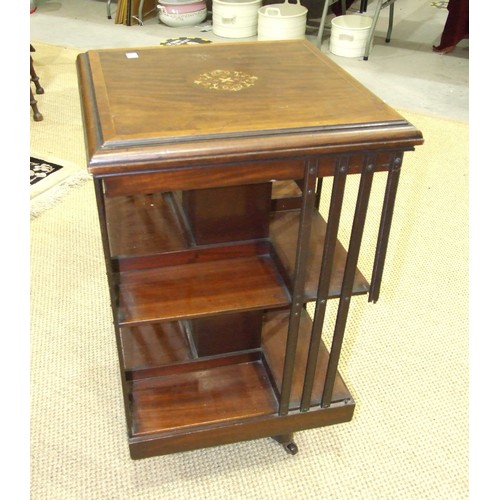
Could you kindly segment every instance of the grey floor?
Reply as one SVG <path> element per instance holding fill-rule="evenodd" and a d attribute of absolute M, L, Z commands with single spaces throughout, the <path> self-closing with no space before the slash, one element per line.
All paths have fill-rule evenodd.
<path fill-rule="evenodd" d="M 398 109 L 424 113 L 465 122 L 469 121 L 469 40 L 462 40 L 452 53 L 442 55 L 432 52 L 432 46 L 439 43 L 448 13 L 445 7 L 446 1 L 418 0 L 397 0 L 395 7 L 395 17 L 391 43 L 385 44 L 389 8 L 383 10 L 376 28 L 374 45 L 368 61 L 362 59 L 336 56 L 329 51 L 329 32 L 325 32 L 322 45 L 322 51 L 390 105 Z M 233 39 L 223 39 L 212 33 L 210 20 L 194 27 L 172 28 L 161 23 L 157 15 L 147 18 L 142 25 L 127 26 L 114 24 L 114 17 L 117 7 L 117 0 L 112 0 L 111 9 L 113 19 L 109 20 L 106 13 L 106 0 L 38 0 L 37 9 L 30 17 L 30 41 L 38 41 L 86 50 L 101 48 L 155 46 L 167 39 L 183 36 L 196 36 L 220 42 L 251 41 L 257 38 Z M 307 38 L 315 42 L 316 35 L 315 30 L 307 29 Z M 369 1 L 367 15 L 373 13 L 374 1 Z M 351 7 L 350 12 L 354 14 L 359 6 L 359 0 Z"/>

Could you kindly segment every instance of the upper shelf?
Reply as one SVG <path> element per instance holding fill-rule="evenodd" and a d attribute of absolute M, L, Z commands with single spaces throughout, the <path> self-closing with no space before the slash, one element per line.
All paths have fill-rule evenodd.
<path fill-rule="evenodd" d="M 109 236 L 111 257 L 123 256 L 135 256 L 148 255 L 166 252 L 180 251 L 187 248 L 189 244 L 189 237 L 179 219 L 172 193 L 156 193 L 137 196 L 126 196 L 105 198 L 107 219 L 107 225 Z"/>

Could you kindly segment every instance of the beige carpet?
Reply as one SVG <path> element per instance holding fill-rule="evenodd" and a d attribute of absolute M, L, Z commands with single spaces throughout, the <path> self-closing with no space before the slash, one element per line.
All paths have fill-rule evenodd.
<path fill-rule="evenodd" d="M 405 156 L 381 297 L 377 304 L 368 304 L 365 297 L 357 297 L 352 304 L 340 367 L 358 405 L 351 423 L 297 433 L 296 439 L 300 452 L 294 456 L 287 455 L 276 442 L 266 439 L 136 461 L 129 459 L 114 336 L 92 182 L 83 182 L 55 197 L 55 202 L 38 211 L 31 223 L 31 494 L 33 499 L 215 499 L 447 499 L 468 499 L 468 126 L 405 112 L 402 113 L 423 132 L 427 143 Z M 77 117 L 64 106 L 51 118 L 51 107 L 40 105 L 47 121 L 32 125 L 32 144 L 75 166 L 84 166 L 83 139 Z M 369 220 L 364 246 L 368 256 L 359 265 L 370 270 L 375 224 Z M 371 202 L 380 203 L 381 182 L 377 182 Z M 331 332 L 332 315 L 328 316 L 325 337 Z M 64 130 L 64 136 L 54 131 L 41 132 L 42 127 Z M 59 70 L 73 71 L 73 64 L 63 63 Z M 51 80 L 44 83 L 49 97 Z M 60 61 L 56 50 L 53 61 Z"/>

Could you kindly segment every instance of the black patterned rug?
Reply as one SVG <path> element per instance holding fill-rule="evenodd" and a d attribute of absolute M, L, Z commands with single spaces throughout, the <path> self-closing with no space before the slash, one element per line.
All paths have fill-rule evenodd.
<path fill-rule="evenodd" d="M 45 179 L 50 175 L 55 173 L 63 168 L 62 166 L 39 159 L 34 157 L 30 157 L 30 187 L 37 183 Z"/>
<path fill-rule="evenodd" d="M 212 43 L 212 41 L 208 39 L 198 37 L 186 36 L 181 36 L 183 37 L 169 38 L 159 43 L 164 46 L 171 45 L 176 45 L 197 44 L 203 44 Z"/>

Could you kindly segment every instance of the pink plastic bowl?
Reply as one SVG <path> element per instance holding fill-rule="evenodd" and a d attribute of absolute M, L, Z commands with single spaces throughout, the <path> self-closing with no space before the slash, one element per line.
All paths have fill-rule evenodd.
<path fill-rule="evenodd" d="M 189 3 L 183 4 L 162 2 L 162 6 L 164 11 L 165 11 L 169 14 L 182 14 L 199 11 L 206 8 L 206 1 L 197 1 L 194 3 Z"/>

